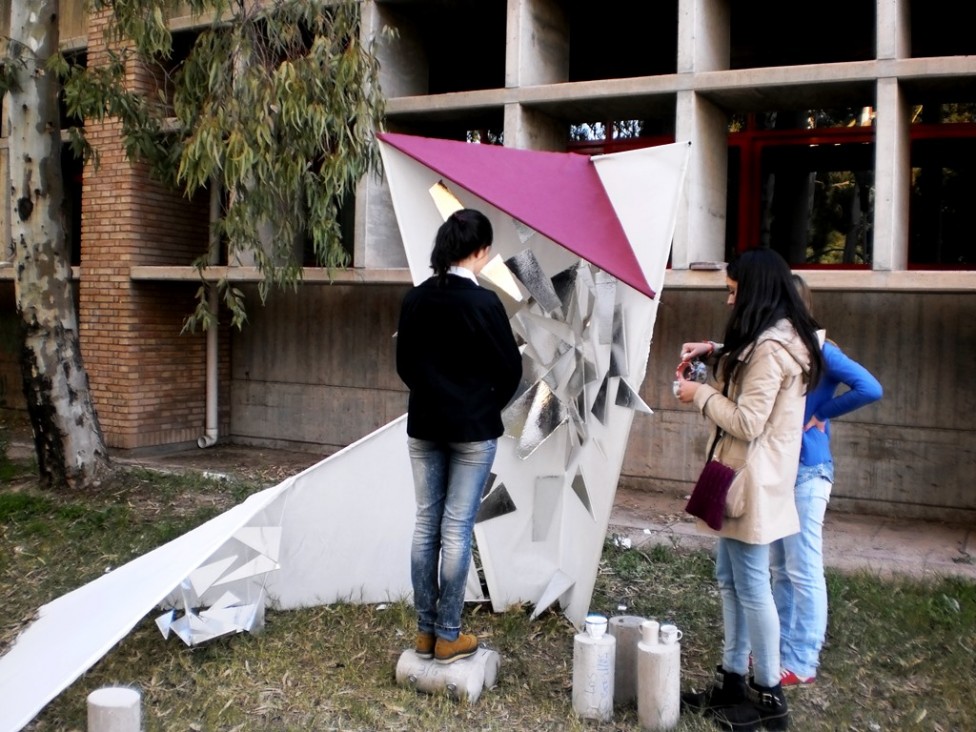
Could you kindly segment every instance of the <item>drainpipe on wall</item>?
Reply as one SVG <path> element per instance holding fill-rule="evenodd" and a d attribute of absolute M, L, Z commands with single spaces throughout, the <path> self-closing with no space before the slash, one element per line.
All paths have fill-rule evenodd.
<path fill-rule="evenodd" d="M 207 329 L 206 358 L 206 401 L 205 434 L 197 440 L 198 448 L 206 448 L 216 444 L 218 436 L 218 327 L 215 325 Z M 210 226 L 209 253 L 210 264 L 219 264 L 219 243 L 215 234 L 215 224 L 219 216 L 221 202 L 219 182 L 214 178 L 211 182 L 209 221 Z M 210 311 L 216 318 L 219 306 L 217 284 L 211 284 L 208 288 L 208 303 Z"/>

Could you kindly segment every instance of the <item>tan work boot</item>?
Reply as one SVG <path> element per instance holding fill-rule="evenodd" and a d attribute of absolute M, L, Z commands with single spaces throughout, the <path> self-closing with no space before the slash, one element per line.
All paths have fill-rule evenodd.
<path fill-rule="evenodd" d="M 476 635 L 461 633 L 455 641 L 449 641 L 443 638 L 438 637 L 435 644 L 434 655 L 436 661 L 445 664 L 473 655 L 479 649 L 479 643 Z"/>
<path fill-rule="evenodd" d="M 419 658 L 426 659 L 432 658 L 434 654 L 435 636 L 433 633 L 425 632 L 418 632 L 416 636 L 415 647 L 415 653 Z"/>

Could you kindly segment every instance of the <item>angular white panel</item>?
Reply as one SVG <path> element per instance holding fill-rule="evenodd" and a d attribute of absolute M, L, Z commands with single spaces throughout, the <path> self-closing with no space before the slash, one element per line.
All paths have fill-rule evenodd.
<path fill-rule="evenodd" d="M 534 604 L 534 608 L 531 618 L 537 617 L 555 602 L 573 586 L 574 582 L 572 578 L 560 570 L 556 570 L 553 574 L 545 588 Z"/>
<path fill-rule="evenodd" d="M 235 554 L 217 561 L 204 565 L 193 571 L 187 578 L 197 598 L 201 596 L 239 559 Z M 184 594 L 183 599 L 184 605 L 191 605 L 196 604 Z"/>
<path fill-rule="evenodd" d="M 280 526 L 262 526 L 260 527 L 246 527 L 235 533 L 234 538 L 249 547 L 273 560 L 278 561 L 282 537 L 282 531 Z"/>

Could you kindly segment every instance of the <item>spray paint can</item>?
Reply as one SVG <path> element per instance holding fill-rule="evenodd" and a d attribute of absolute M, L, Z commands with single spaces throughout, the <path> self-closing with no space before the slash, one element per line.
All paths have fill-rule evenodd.
<path fill-rule="evenodd" d="M 653 621 L 647 621 L 641 625 L 642 639 L 638 644 L 638 689 L 637 696 L 639 725 L 642 731 L 648 732 L 673 729 L 678 724 L 680 713 L 680 645 L 681 631 L 671 624 L 661 625 Z"/>
<path fill-rule="evenodd" d="M 607 633 L 608 621 L 604 615 L 591 614 L 586 617 L 584 631 L 574 636 L 572 701 L 574 710 L 580 717 L 605 722 L 612 720 L 616 639 Z"/>

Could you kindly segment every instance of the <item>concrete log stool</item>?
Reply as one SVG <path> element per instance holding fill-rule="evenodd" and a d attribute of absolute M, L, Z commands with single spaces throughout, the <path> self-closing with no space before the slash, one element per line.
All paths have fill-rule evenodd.
<path fill-rule="evenodd" d="M 614 703 L 618 706 L 636 705 L 637 693 L 637 645 L 641 638 L 641 631 L 640 627 L 646 618 L 640 616 L 626 615 L 612 616 L 609 620 L 609 633 L 616 638 Z"/>
<path fill-rule="evenodd" d="M 496 651 L 481 647 L 471 656 L 445 665 L 432 659 L 422 659 L 411 649 L 404 651 L 399 658 L 396 669 L 396 682 L 401 685 L 410 686 L 420 691 L 433 694 L 442 693 L 459 700 L 463 699 L 473 703 L 478 700 L 483 689 L 492 688 L 497 680 L 500 657 Z"/>
<path fill-rule="evenodd" d="M 141 695 L 139 691 L 126 687 L 104 687 L 90 693 L 87 698 L 88 722 L 88 732 L 141 732 Z"/>

